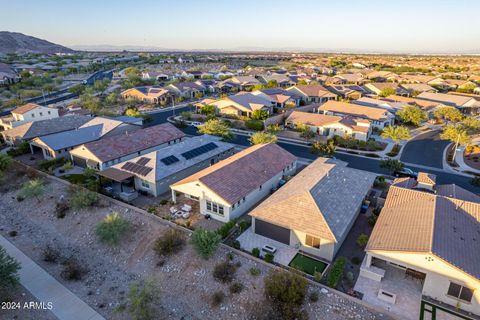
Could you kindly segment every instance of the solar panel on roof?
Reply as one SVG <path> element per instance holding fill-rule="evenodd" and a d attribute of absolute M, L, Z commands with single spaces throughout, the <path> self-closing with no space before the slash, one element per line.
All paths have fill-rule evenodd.
<path fill-rule="evenodd" d="M 138 174 L 145 176 L 152 170 L 152 168 L 141 165 L 137 163 L 130 162 L 126 162 L 122 167 L 122 169 Z"/>
<path fill-rule="evenodd" d="M 144 165 L 148 163 L 150 160 L 150 159 L 143 157 L 141 157 L 136 163 L 140 165 Z"/>
<path fill-rule="evenodd" d="M 160 160 L 160 161 L 166 165 L 167 165 L 167 166 L 179 161 L 179 159 L 175 156 L 171 155 L 171 156 L 166 157 Z"/>
<path fill-rule="evenodd" d="M 207 144 L 196 148 L 186 152 L 182 153 L 182 156 L 188 160 L 215 149 L 219 147 L 215 144 L 216 143 L 211 142 Z"/>

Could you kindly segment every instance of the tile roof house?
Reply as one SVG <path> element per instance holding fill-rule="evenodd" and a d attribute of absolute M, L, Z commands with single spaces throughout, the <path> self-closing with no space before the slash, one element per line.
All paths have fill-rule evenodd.
<path fill-rule="evenodd" d="M 99 174 L 108 178 L 113 179 L 120 177 L 117 182 L 121 183 L 130 178 L 134 179 L 135 189 L 146 192 L 154 196 L 158 196 L 170 190 L 170 185 L 218 162 L 234 153 L 235 145 L 221 141 L 221 138 L 208 135 L 203 135 L 186 138 L 182 141 L 151 152 L 142 154 L 136 157 L 114 165 L 102 171 Z M 132 166 L 127 164 L 129 163 L 135 163 L 148 168 L 145 170 L 136 170 L 139 166 Z"/>
<path fill-rule="evenodd" d="M 271 74 L 269 75 L 261 75 L 259 78 L 262 82 L 266 84 L 271 81 L 275 81 L 279 87 L 285 88 L 290 86 L 295 85 L 295 82 L 290 79 L 287 75 L 283 74 Z"/>
<path fill-rule="evenodd" d="M 348 115 L 359 118 L 365 119 L 370 121 L 373 127 L 376 127 L 381 129 L 385 127 L 393 124 L 395 118 L 393 114 L 383 109 L 364 106 L 342 102 L 334 101 L 328 101 L 322 105 L 318 108 L 318 112 L 323 114 L 344 116 Z"/>
<path fill-rule="evenodd" d="M 282 88 L 268 88 L 251 92 L 253 93 L 251 94 L 260 96 L 275 103 L 275 106 L 279 108 L 283 108 L 290 105 L 292 107 L 299 106 L 301 97 L 297 95 Z"/>
<path fill-rule="evenodd" d="M 24 105 L 19 107 L 18 107 L 10 112 L 12 114 L 9 116 L 0 118 L 0 125 L 6 130 L 11 129 L 18 126 L 28 122 L 32 122 L 41 120 L 45 120 L 59 117 L 59 112 L 57 108 L 52 108 L 43 106 L 33 103 L 28 103 Z"/>
<path fill-rule="evenodd" d="M 353 100 L 361 98 L 364 95 L 369 94 L 369 91 L 365 89 L 361 86 L 353 84 L 333 84 L 325 87 L 332 92 L 344 98 Z"/>
<path fill-rule="evenodd" d="M 448 106 L 452 106 L 461 109 L 476 108 L 480 107 L 480 106 L 477 100 L 471 97 L 466 96 L 454 95 L 451 94 L 437 93 L 424 92 L 415 97 L 418 99 L 426 100 L 439 103 Z"/>
<path fill-rule="evenodd" d="M 15 70 L 9 65 L 4 63 L 0 63 L 0 85 L 4 85 L 13 84 L 21 80 L 21 78 Z"/>
<path fill-rule="evenodd" d="M 91 116 L 75 115 L 67 116 L 32 122 L 28 122 L 9 130 L 3 131 L 1 133 L 7 143 L 13 145 L 39 137 L 55 133 L 76 129 L 91 120 Z"/>
<path fill-rule="evenodd" d="M 389 101 L 381 98 L 382 99 L 377 99 L 366 97 L 362 97 L 362 98 L 352 101 L 352 104 L 356 104 L 365 106 L 369 107 L 380 108 L 388 111 L 394 114 L 398 111 L 403 109 L 404 107 L 408 105 L 408 103 L 404 102 Z"/>
<path fill-rule="evenodd" d="M 175 95 L 171 92 L 163 87 L 157 86 L 146 86 L 144 87 L 137 87 L 128 89 L 122 92 L 121 95 L 123 99 L 132 98 L 142 101 L 152 103 L 159 103 L 163 102 L 167 103 L 172 101 Z"/>
<path fill-rule="evenodd" d="M 413 93 L 432 92 L 434 92 L 435 93 L 439 91 L 435 88 L 430 86 L 430 85 L 423 83 L 414 83 L 412 84 L 409 83 L 405 84 L 400 84 L 400 86 L 409 92 L 409 95 L 412 95 Z"/>
<path fill-rule="evenodd" d="M 198 83 L 194 82 L 177 82 L 179 83 L 174 83 L 170 84 L 164 88 L 166 89 L 178 96 L 181 96 L 185 98 L 194 98 L 196 93 L 200 93 L 205 94 L 207 90 L 208 89 L 204 86 Z"/>
<path fill-rule="evenodd" d="M 405 89 L 401 87 L 396 83 L 386 82 L 377 82 L 375 83 L 368 83 L 364 85 L 365 87 L 373 93 L 377 95 L 381 94 L 383 90 L 387 89 L 387 88 L 395 90 L 396 94 L 401 96 L 403 95 L 407 95 L 409 94 L 408 90 Z"/>
<path fill-rule="evenodd" d="M 101 139 L 101 138 L 138 130 L 140 127 L 135 125 L 124 123 L 123 122 L 102 117 L 95 117 L 74 130 L 64 131 L 38 137 L 29 142 L 33 149 L 41 148 L 45 159 L 52 159 L 60 157 L 70 158 L 69 152 L 77 146 L 90 142 Z"/>
<path fill-rule="evenodd" d="M 372 173 L 347 167 L 347 163 L 337 160 L 322 158 L 318 158 L 265 200 L 249 213 L 252 218 L 252 228 L 255 233 L 291 246 L 329 261 L 333 260 L 359 213 L 362 204 L 374 182 L 376 175 Z"/>
<path fill-rule="evenodd" d="M 389 190 L 387 198 L 369 240 L 366 250 L 367 254 L 362 264 L 359 282 L 362 277 L 381 284 L 384 277 L 388 276 L 383 268 L 378 267 L 382 262 L 397 266 L 406 274 L 421 280 L 421 296 L 438 301 L 453 310 L 470 313 L 480 316 L 480 256 L 480 202 L 480 197 L 464 189 L 454 185 L 436 185 L 435 175 L 424 173 L 416 180 L 409 178 L 396 179 Z M 401 293 L 391 286 L 388 294 L 395 295 Z M 425 188 L 425 183 L 433 187 L 431 189 Z"/>
<path fill-rule="evenodd" d="M 362 141 L 367 141 L 371 133 L 371 128 L 370 121 L 350 116 L 338 116 L 314 113 L 303 112 L 297 111 L 293 111 L 285 121 L 286 126 L 293 128 L 299 124 L 303 124 L 309 126 L 312 131 L 319 135 L 331 138 L 335 136 L 348 137 Z"/>
<path fill-rule="evenodd" d="M 115 135 L 80 145 L 71 150 L 70 154 L 73 164 L 82 167 L 90 167 L 98 170 L 102 170 L 116 163 L 122 162 L 136 157 L 168 146 L 172 144 L 180 142 L 186 135 L 170 123 L 165 123 L 143 129 L 139 129 L 132 132 L 127 131 L 123 134 Z"/>
<path fill-rule="evenodd" d="M 292 175 L 295 171 L 297 158 L 274 143 L 254 145 L 234 155 L 171 185 L 172 195 L 175 202 L 175 192 L 182 193 L 200 202 L 200 213 L 204 215 L 208 214 L 213 218 L 225 222 L 240 216 L 270 193 L 272 189 L 276 189 L 284 176 Z"/>
<path fill-rule="evenodd" d="M 301 96 L 304 101 L 308 103 L 322 103 L 327 101 L 336 99 L 337 95 L 329 91 L 324 87 L 320 85 L 297 85 L 289 88 L 287 90 L 297 95 Z"/>
<path fill-rule="evenodd" d="M 225 114 L 231 114 L 239 116 L 251 116 L 254 111 L 259 110 L 263 110 L 272 113 L 272 108 L 275 104 L 275 100 L 274 102 L 273 99 L 265 97 L 248 92 L 240 92 L 240 93 L 228 96 L 228 97 L 209 103 L 217 108 L 218 113 Z"/>

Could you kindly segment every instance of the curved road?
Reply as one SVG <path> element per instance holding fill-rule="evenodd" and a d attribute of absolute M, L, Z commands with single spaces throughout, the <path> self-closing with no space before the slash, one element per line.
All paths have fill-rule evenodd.
<path fill-rule="evenodd" d="M 400 158 L 400 161 L 414 164 L 436 168 L 443 169 L 443 155 L 444 151 L 451 142 L 440 139 L 440 131 L 432 131 L 421 134 L 409 141 L 403 148 L 404 148 Z"/>

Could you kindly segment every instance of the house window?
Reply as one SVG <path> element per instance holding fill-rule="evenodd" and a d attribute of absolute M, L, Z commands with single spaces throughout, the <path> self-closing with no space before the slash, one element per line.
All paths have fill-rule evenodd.
<path fill-rule="evenodd" d="M 224 215 L 224 207 L 214 202 L 206 200 L 206 207 L 207 211 L 209 211 L 213 213 L 215 213 L 219 215 Z"/>
<path fill-rule="evenodd" d="M 51 112 L 51 111 L 47 111 L 47 112 L 50 116 Z"/>
<path fill-rule="evenodd" d="M 150 188 L 149 182 L 145 181 L 146 180 L 141 180 L 141 186 L 144 188 Z"/>
<path fill-rule="evenodd" d="M 208 211 L 212 211 L 212 203 L 210 201 L 206 201 L 206 206 Z"/>
<path fill-rule="evenodd" d="M 41 112 L 38 114 L 41 116 L 43 116 L 43 113 Z"/>
<path fill-rule="evenodd" d="M 470 303 L 473 295 L 473 290 L 455 283 L 451 282 L 450 281 L 450 286 L 449 286 L 447 294 L 450 296 L 460 300 L 462 300 Z"/>
<path fill-rule="evenodd" d="M 314 237 L 310 235 L 307 234 L 306 237 L 305 243 L 306 245 L 311 247 L 318 248 L 320 247 L 320 238 Z"/>
<path fill-rule="evenodd" d="M 33 112 L 31 116 L 32 116 L 33 119 L 35 116 L 35 114 Z"/>

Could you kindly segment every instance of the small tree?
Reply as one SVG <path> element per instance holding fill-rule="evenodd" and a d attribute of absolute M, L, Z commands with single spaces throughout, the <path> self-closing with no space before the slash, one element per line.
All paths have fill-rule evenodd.
<path fill-rule="evenodd" d="M 185 243 L 185 238 L 183 234 L 179 231 L 175 229 L 170 229 L 162 235 L 155 243 L 154 250 L 159 255 L 167 256 L 179 251 L 184 247 Z"/>
<path fill-rule="evenodd" d="M 269 112 L 265 110 L 256 110 L 252 112 L 251 119 L 254 120 L 266 120 L 269 116 Z"/>
<path fill-rule="evenodd" d="M 207 259 L 214 254 L 218 247 L 220 243 L 221 237 L 218 233 L 211 231 L 203 229 L 197 229 L 192 233 L 191 240 L 192 244 L 194 248 L 197 252 L 202 258 Z"/>
<path fill-rule="evenodd" d="M 98 200 L 98 195 L 94 192 L 87 190 L 81 190 L 79 191 L 74 193 L 70 200 L 72 207 L 76 209 L 79 209 L 91 206 L 95 204 Z"/>
<path fill-rule="evenodd" d="M 434 111 L 433 114 L 436 119 L 443 119 L 447 121 L 455 122 L 459 122 L 463 120 L 464 116 L 458 109 L 451 107 L 443 107 Z"/>
<path fill-rule="evenodd" d="M 406 106 L 401 110 L 396 113 L 397 117 L 404 123 L 409 123 L 418 126 L 424 121 L 428 119 L 426 112 L 425 112 L 418 107 L 416 106 Z"/>
<path fill-rule="evenodd" d="M 314 154 L 318 156 L 325 157 L 332 157 L 336 151 L 336 147 L 333 141 L 334 140 L 328 140 L 326 144 L 320 143 L 322 142 L 317 141 L 312 144 L 311 151 Z"/>
<path fill-rule="evenodd" d="M 211 105 L 205 105 L 200 108 L 200 113 L 206 115 L 208 115 L 215 114 L 216 108 L 215 106 Z"/>
<path fill-rule="evenodd" d="M 216 119 L 211 119 L 204 124 L 200 126 L 199 127 L 198 131 L 203 134 L 206 134 L 219 136 L 227 140 L 232 138 L 233 136 L 229 129 L 229 128 L 225 123 L 220 120 Z"/>
<path fill-rule="evenodd" d="M 379 163 L 379 167 L 387 169 L 392 173 L 396 171 L 399 171 L 403 169 L 404 165 L 401 161 L 393 159 L 387 159 L 385 160 L 381 160 Z"/>
<path fill-rule="evenodd" d="M 410 132 L 408 128 L 404 126 L 389 126 L 385 128 L 384 128 L 382 132 L 381 137 L 385 139 L 390 139 L 394 141 L 397 145 L 401 140 L 406 140 L 410 139 Z"/>
<path fill-rule="evenodd" d="M 40 196 L 44 193 L 45 189 L 43 182 L 41 179 L 36 179 L 28 181 L 24 184 L 23 185 L 21 189 L 17 195 L 23 198 L 31 198 L 33 197 L 40 201 Z"/>
<path fill-rule="evenodd" d="M 20 263 L 10 256 L 9 256 L 4 248 L 0 246 L 0 296 L 4 297 L 15 289 L 19 282 L 18 272 L 21 268 Z"/>
<path fill-rule="evenodd" d="M 277 142 L 277 138 L 275 135 L 267 133 L 261 132 L 257 132 L 253 134 L 252 134 L 250 138 L 249 139 L 250 143 L 254 145 L 259 144 L 271 143 L 275 143 Z"/>
<path fill-rule="evenodd" d="M 447 124 L 444 128 L 440 136 L 444 140 L 448 140 L 454 143 L 454 148 L 453 161 L 455 158 L 456 150 L 459 145 L 467 145 L 471 142 L 471 138 L 466 127 L 462 125 Z"/>
<path fill-rule="evenodd" d="M 335 262 L 329 272 L 327 276 L 327 285 L 332 288 L 336 288 L 341 280 L 342 279 L 346 263 L 346 259 L 342 257 L 339 257 Z"/>
<path fill-rule="evenodd" d="M 358 236 L 356 241 L 357 245 L 358 245 L 363 248 L 364 247 L 367 245 L 369 238 L 369 236 L 363 233 Z"/>
<path fill-rule="evenodd" d="M 268 126 L 267 125 L 266 132 L 273 134 L 276 134 L 281 131 L 281 129 L 279 125 L 277 124 L 273 124 Z"/>
<path fill-rule="evenodd" d="M 265 295 L 267 299 L 278 312 L 284 315 L 285 319 L 294 319 L 298 317 L 300 309 L 304 302 L 308 288 L 306 279 L 305 279 L 297 274 L 284 271 L 272 271 L 265 277 L 264 281 Z"/>
<path fill-rule="evenodd" d="M 119 215 L 118 212 L 113 212 L 107 215 L 102 222 L 98 224 L 95 231 L 100 241 L 109 245 L 114 245 L 118 244 L 122 237 L 127 231 L 129 227 L 129 221 Z"/>
<path fill-rule="evenodd" d="M 142 282 L 134 283 L 130 285 L 130 289 L 128 295 L 128 310 L 132 319 L 137 320 L 143 320 L 156 319 L 157 317 L 155 313 L 155 307 L 158 303 L 159 297 L 159 293 L 160 289 L 156 280 L 152 278 L 149 278 Z"/>
<path fill-rule="evenodd" d="M 396 94 L 396 90 L 394 88 L 390 87 L 385 87 L 387 88 L 382 89 L 378 95 L 382 97 L 387 97 L 391 95 L 395 95 Z"/>

